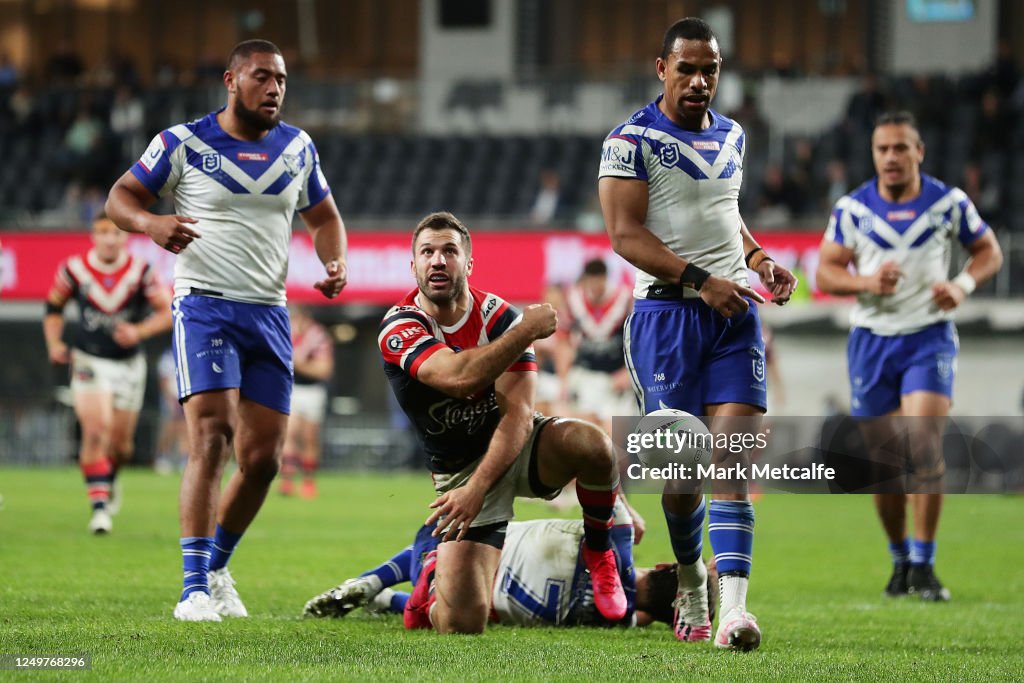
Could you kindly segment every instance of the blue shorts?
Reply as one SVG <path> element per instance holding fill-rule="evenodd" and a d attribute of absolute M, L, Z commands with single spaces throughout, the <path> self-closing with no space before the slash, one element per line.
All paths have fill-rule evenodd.
<path fill-rule="evenodd" d="M 856 416 L 882 416 L 899 408 L 901 396 L 916 391 L 925 391 L 942 394 L 951 398 L 959 343 L 953 322 L 940 322 L 912 334 L 888 336 L 877 335 L 864 328 L 853 328 L 848 345 L 848 365 L 851 389 L 851 415 Z"/>
<path fill-rule="evenodd" d="M 625 323 L 625 354 L 642 415 L 661 408 L 681 409 L 695 415 L 704 415 L 706 404 L 743 403 L 767 410 L 767 388 L 764 343 L 756 306 L 752 301 L 746 314 L 725 318 L 699 299 L 669 301 L 640 299 L 635 301 L 634 311 Z"/>
<path fill-rule="evenodd" d="M 289 319 L 286 307 L 237 302 L 206 296 L 188 295 L 174 299 L 172 309 L 174 319 L 173 338 L 179 399 L 210 390 L 238 388 L 242 397 L 288 415 L 293 381 L 292 350 Z"/>

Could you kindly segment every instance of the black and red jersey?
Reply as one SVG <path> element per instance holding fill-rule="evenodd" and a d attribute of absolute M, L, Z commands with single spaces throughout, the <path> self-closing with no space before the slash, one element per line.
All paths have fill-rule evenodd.
<path fill-rule="evenodd" d="M 385 371 L 399 404 L 416 429 L 428 457 L 428 468 L 435 473 L 455 473 L 485 454 L 500 419 L 500 413 L 493 384 L 468 399 L 454 398 L 417 380 L 418 370 L 425 360 L 446 346 L 456 352 L 485 345 L 507 332 L 520 317 L 519 311 L 497 296 L 469 287 L 473 303 L 462 320 L 450 327 L 442 325 L 417 304 L 418 289 L 411 292 L 385 315 L 380 327 L 378 345 L 383 357 Z M 531 346 L 508 368 L 508 372 L 537 371 L 536 357 Z"/>
<path fill-rule="evenodd" d="M 293 347 L 293 359 L 300 359 L 304 361 L 313 360 L 329 357 L 334 353 L 331 339 L 326 329 L 317 322 L 310 322 L 300 331 L 292 327 L 291 336 Z M 297 369 L 294 370 L 294 382 L 298 385 L 307 385 L 322 384 L 324 380 L 306 375 Z"/>
<path fill-rule="evenodd" d="M 631 289 L 622 285 L 609 288 L 599 302 L 587 299 L 581 286 L 575 285 L 568 290 L 566 297 L 567 312 L 570 317 L 570 329 L 579 338 L 575 364 L 586 369 L 611 373 L 625 366 L 623 347 L 623 325 L 632 308 L 633 295 Z"/>
<path fill-rule="evenodd" d="M 117 321 L 136 323 L 146 318 L 151 308 L 150 300 L 164 287 L 156 272 L 148 263 L 125 252 L 113 264 L 102 263 L 92 251 L 85 254 L 73 255 L 61 264 L 56 273 L 54 284 L 48 296 L 48 302 L 53 309 L 60 310 L 73 298 L 80 309 L 81 320 L 72 341 L 72 346 L 92 355 L 113 359 L 129 358 L 138 353 L 139 347 L 124 348 L 115 342 L 112 335 Z"/>

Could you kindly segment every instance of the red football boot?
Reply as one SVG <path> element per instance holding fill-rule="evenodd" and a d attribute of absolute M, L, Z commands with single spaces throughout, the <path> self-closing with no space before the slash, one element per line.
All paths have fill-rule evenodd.
<path fill-rule="evenodd" d="M 593 551 L 584 544 L 581 550 L 585 566 L 590 570 L 595 605 L 602 616 L 609 621 L 616 622 L 622 619 L 627 613 L 627 601 L 618 571 L 613 550 L 609 549 L 605 551 Z"/>
<path fill-rule="evenodd" d="M 435 549 L 426 555 L 416 586 L 406 604 L 403 614 L 404 627 L 408 630 L 433 628 L 430 619 L 430 609 L 435 601 L 434 580 L 437 558 L 437 553 Z"/>

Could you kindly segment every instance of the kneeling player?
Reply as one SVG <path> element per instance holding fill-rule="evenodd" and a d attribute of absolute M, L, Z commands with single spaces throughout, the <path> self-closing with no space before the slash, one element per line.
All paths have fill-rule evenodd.
<path fill-rule="evenodd" d="M 575 626 L 612 624 L 598 613 L 593 603 L 590 579 L 581 556 L 584 526 L 581 520 L 547 519 L 510 523 L 492 590 L 492 622 L 522 626 Z M 425 525 L 419 530 L 413 543 L 377 567 L 324 592 L 307 602 L 303 615 L 314 617 L 342 617 L 360 606 L 371 612 L 403 612 L 411 609 L 409 593 L 391 590 L 392 586 L 408 581 L 416 585 L 424 569 L 429 573 L 438 541 L 432 534 L 433 527 Z M 632 521 L 626 507 L 617 501 L 611 534 L 618 560 L 618 572 L 625 588 L 629 608 L 618 624 L 644 626 L 656 621 L 671 624 L 673 620 L 673 603 L 677 589 L 676 564 L 664 564 L 652 569 L 634 567 L 632 554 L 633 536 Z M 709 568 L 708 589 L 712 594 L 717 589 L 717 573 L 712 564 Z M 411 614 L 406 623 L 413 627 L 427 626 Z"/>
<path fill-rule="evenodd" d="M 434 533 L 444 538 L 437 555 L 436 590 L 424 597 L 432 623 L 440 633 L 478 633 L 484 630 L 491 606 L 490 589 L 516 496 L 550 498 L 575 477 L 584 515 L 584 562 L 593 576 L 595 606 L 608 621 L 622 620 L 628 607 L 616 566 L 609 533 L 618 486 L 614 449 L 608 436 L 589 422 L 543 417 L 533 410 L 536 368 L 531 342 L 554 333 L 556 314 L 548 304 L 529 306 L 522 315 L 497 296 L 470 288 L 467 281 L 473 266 L 469 231 L 450 213 L 434 213 L 421 220 L 414 233 L 412 269 L 418 285 L 383 319 L 378 341 L 387 374 L 398 402 L 415 426 L 427 453 L 437 495 L 428 524 L 439 523 Z"/>

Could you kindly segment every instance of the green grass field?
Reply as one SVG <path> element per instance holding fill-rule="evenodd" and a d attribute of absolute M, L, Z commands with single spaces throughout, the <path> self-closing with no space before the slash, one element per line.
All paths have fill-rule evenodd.
<path fill-rule="evenodd" d="M 231 567 L 252 618 L 216 624 L 181 624 L 170 618 L 181 582 L 176 509 L 177 479 L 139 470 L 123 474 L 126 503 L 110 537 L 92 537 L 86 533 L 87 504 L 78 472 L 70 468 L 29 470 L 0 469 L 0 640 L 0 654 L 92 655 L 91 672 L 0 673 L 4 680 L 67 678 L 94 680 L 495 680 L 816 679 L 867 680 L 1007 680 L 1024 678 L 1024 576 L 1019 568 L 1024 551 L 1024 497 L 950 496 L 947 501 L 939 550 L 939 573 L 955 598 L 948 604 L 926 604 L 910 599 L 891 601 L 880 596 L 889 571 L 884 542 L 867 497 L 769 495 L 758 502 L 754 568 L 749 605 L 765 632 L 761 649 L 748 654 L 715 651 L 710 645 L 677 644 L 666 625 L 634 630 L 493 628 L 479 637 L 441 637 L 425 632 L 405 633 L 398 617 L 376 618 L 357 612 L 342 620 L 303 620 L 297 616 L 307 598 L 380 561 L 407 543 L 426 515 L 431 492 L 427 475 L 323 475 L 317 501 L 272 497 L 234 555 Z M 657 497 L 645 495 L 632 500 L 649 521 L 648 535 L 636 549 L 637 563 L 648 566 L 671 557 Z M 543 504 L 519 502 L 519 518 L 558 516 Z"/>

